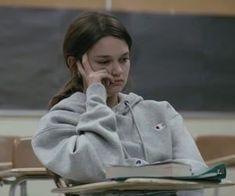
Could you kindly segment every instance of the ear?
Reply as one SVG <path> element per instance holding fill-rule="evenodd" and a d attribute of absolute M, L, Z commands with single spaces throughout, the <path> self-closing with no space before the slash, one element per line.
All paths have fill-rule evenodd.
<path fill-rule="evenodd" d="M 75 64 L 76 66 L 76 58 L 73 56 L 69 56 L 67 59 L 67 64 L 70 70 L 71 70 L 71 69 Z"/>

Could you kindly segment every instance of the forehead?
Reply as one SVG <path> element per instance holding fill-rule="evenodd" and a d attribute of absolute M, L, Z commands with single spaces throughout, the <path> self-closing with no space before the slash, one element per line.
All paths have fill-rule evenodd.
<path fill-rule="evenodd" d="M 89 49 L 88 53 L 93 56 L 100 56 L 105 55 L 112 56 L 121 55 L 129 52 L 129 49 L 127 44 L 124 40 L 116 38 L 111 36 L 106 36 L 108 37 L 104 37 L 99 40 L 98 41 L 91 49 Z"/>

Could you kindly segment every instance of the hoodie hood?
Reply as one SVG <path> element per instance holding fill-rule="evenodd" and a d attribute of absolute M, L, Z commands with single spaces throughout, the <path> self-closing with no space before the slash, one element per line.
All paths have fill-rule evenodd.
<path fill-rule="evenodd" d="M 86 96 L 85 94 L 80 92 L 76 92 L 69 97 L 65 99 L 64 99 L 53 107 L 52 108 L 51 110 L 56 110 L 61 109 L 76 112 L 76 109 L 78 105 L 79 102 L 80 104 L 79 103 L 80 110 L 82 107 L 85 112 L 85 108 Z M 112 108 L 113 111 L 117 114 L 125 114 L 130 110 L 128 109 L 132 108 L 140 102 L 143 101 L 143 97 L 140 96 L 134 93 L 125 94 L 123 93 L 119 93 L 119 97 L 120 101 L 117 105 Z M 126 104 L 128 104 L 128 108 L 127 106 Z"/>
<path fill-rule="evenodd" d="M 112 108 L 113 111 L 118 114 L 126 114 L 130 109 L 131 108 L 132 108 L 138 104 L 139 102 L 143 101 L 143 97 L 140 96 L 134 93 L 125 94 L 123 93 L 119 93 L 119 97 L 120 101 L 117 105 Z M 127 106 L 128 103 L 128 108 Z"/>

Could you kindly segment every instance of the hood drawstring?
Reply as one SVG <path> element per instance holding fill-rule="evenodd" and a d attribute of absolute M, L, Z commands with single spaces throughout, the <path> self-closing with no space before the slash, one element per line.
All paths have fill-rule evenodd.
<path fill-rule="evenodd" d="M 143 150 L 144 160 L 148 161 L 147 160 L 147 153 L 145 147 L 145 143 L 144 145 L 143 139 L 137 124 L 135 118 L 133 111 L 130 105 L 128 100 L 126 100 L 124 101 L 125 107 L 126 105 L 129 109 L 132 116 L 133 121 L 137 130 L 137 132 L 141 141 L 141 145 Z"/>

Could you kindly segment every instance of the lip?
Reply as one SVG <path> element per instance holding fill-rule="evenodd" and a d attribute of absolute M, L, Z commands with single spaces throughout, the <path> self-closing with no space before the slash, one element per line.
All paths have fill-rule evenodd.
<path fill-rule="evenodd" d="M 112 83 L 110 84 L 114 86 L 119 86 L 123 85 L 123 82 L 125 81 L 121 80 L 116 80 Z"/>

